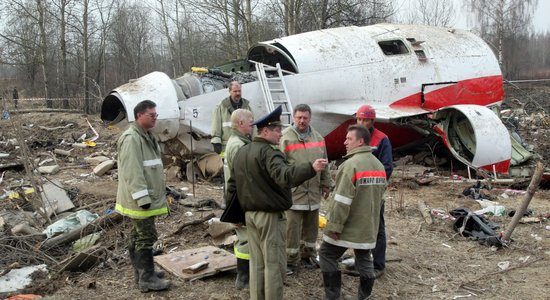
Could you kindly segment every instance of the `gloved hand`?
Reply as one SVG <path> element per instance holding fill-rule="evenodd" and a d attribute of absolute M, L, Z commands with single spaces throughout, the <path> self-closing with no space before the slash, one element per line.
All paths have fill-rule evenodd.
<path fill-rule="evenodd" d="M 143 209 L 149 209 L 151 206 L 151 204 L 149 203 L 139 206 Z"/>
<path fill-rule="evenodd" d="M 222 144 L 220 143 L 213 143 L 212 146 L 213 144 L 214 151 L 218 154 L 220 154 L 222 151 Z"/>

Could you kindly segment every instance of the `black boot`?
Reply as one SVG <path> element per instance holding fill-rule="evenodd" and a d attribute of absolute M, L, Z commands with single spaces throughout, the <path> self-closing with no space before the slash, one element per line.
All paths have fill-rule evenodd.
<path fill-rule="evenodd" d="M 135 246 L 133 245 L 129 245 L 128 248 L 130 259 L 132 263 L 134 270 L 135 283 L 138 284 L 139 284 L 139 274 L 138 270 L 136 266 L 135 259 Z M 165 276 L 165 272 L 161 270 L 155 270 L 155 273 L 158 278 L 164 278 Z"/>
<path fill-rule="evenodd" d="M 341 273 L 340 271 L 336 271 L 334 272 L 323 272 L 323 278 L 325 294 L 325 299 L 328 300 L 338 300 L 340 299 L 341 289 Z"/>
<path fill-rule="evenodd" d="M 152 249 L 146 249 L 146 250 L 135 251 L 135 264 L 138 270 L 139 276 L 139 281 L 138 285 L 141 292 L 147 292 L 151 290 L 156 291 L 164 290 L 170 287 L 170 280 L 161 279 L 155 274 L 154 267 L 154 262 L 152 253 Z"/>
<path fill-rule="evenodd" d="M 375 280 L 375 278 L 360 277 L 360 284 L 358 292 L 358 299 L 361 300 L 368 299 L 371 295 L 373 287 Z"/>
<path fill-rule="evenodd" d="M 236 288 L 240 290 L 243 289 L 248 289 L 249 287 L 249 260 L 241 259 L 237 258 L 237 275 L 235 284 Z"/>

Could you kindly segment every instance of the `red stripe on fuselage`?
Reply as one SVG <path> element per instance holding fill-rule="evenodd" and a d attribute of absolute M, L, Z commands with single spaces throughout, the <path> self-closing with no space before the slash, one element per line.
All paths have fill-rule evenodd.
<path fill-rule="evenodd" d="M 480 167 L 491 172 L 493 172 L 493 165 L 495 166 L 494 171 L 504 174 L 508 174 L 508 172 L 510 165 L 510 160 L 503 160 L 505 161 L 498 162 L 498 163 Z"/>
<path fill-rule="evenodd" d="M 356 172 L 353 177 L 352 180 L 354 183 L 357 179 L 364 178 L 373 177 L 384 178 L 385 180 L 386 176 L 386 172 L 383 170 L 367 170 L 369 171 L 364 171 Z"/>
<path fill-rule="evenodd" d="M 389 105 L 393 108 L 408 107 L 419 107 L 429 111 L 433 111 L 448 106 L 460 104 L 472 104 L 484 106 L 502 101 L 504 97 L 504 93 L 501 74 L 495 76 L 491 76 L 465 80 L 460 81 L 455 84 L 448 85 L 434 90 L 424 94 L 424 103 L 421 102 L 421 92 L 417 93 L 396 101 Z M 429 86 L 426 88 L 433 88 L 437 86 Z"/>
<path fill-rule="evenodd" d="M 285 147 L 284 151 L 287 152 L 303 149 L 313 148 L 320 147 L 325 147 L 325 142 L 323 141 L 318 141 L 318 142 L 298 143 L 294 144 L 290 144 Z"/>

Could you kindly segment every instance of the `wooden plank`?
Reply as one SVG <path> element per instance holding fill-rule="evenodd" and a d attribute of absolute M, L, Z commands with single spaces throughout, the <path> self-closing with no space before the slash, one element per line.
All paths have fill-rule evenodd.
<path fill-rule="evenodd" d="M 192 249 L 156 256 L 154 258 L 155 262 L 169 272 L 176 276 L 185 280 L 193 281 L 202 278 L 211 276 L 224 271 L 232 270 L 236 268 L 236 259 L 233 254 L 225 250 L 212 246 L 207 246 L 199 248 Z M 209 263 L 205 268 L 193 274 L 185 273 L 184 270 L 196 264 L 200 264 L 205 262 Z"/>

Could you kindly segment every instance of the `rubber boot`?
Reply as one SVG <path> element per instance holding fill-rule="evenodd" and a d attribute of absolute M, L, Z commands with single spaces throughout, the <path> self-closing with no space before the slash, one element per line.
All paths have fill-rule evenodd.
<path fill-rule="evenodd" d="M 235 283 L 236 288 L 240 290 L 249 288 L 249 260 L 241 259 L 237 258 L 237 275 Z"/>
<path fill-rule="evenodd" d="M 340 271 L 336 271 L 334 272 L 323 272 L 323 279 L 325 294 L 325 299 L 328 300 L 338 300 L 340 299 L 341 289 L 341 273 Z"/>
<path fill-rule="evenodd" d="M 147 292 L 151 290 L 156 291 L 164 290 L 170 288 L 170 281 L 157 277 L 154 270 L 154 264 L 152 252 L 152 249 L 146 249 L 146 250 L 135 251 L 135 260 L 136 266 L 138 270 L 139 276 L 139 281 L 138 285 L 141 292 Z"/>
<path fill-rule="evenodd" d="M 132 263 L 134 270 L 135 283 L 138 284 L 139 284 L 139 274 L 138 270 L 136 266 L 135 259 L 135 247 L 134 247 L 130 245 L 128 248 L 130 259 Z M 164 278 L 165 276 L 165 272 L 161 270 L 155 270 L 155 274 L 156 274 L 158 278 Z"/>
<path fill-rule="evenodd" d="M 367 299 L 370 297 L 373 289 L 374 281 L 375 283 L 375 278 L 360 277 L 360 285 L 358 291 L 358 299 L 362 300 Z"/>

